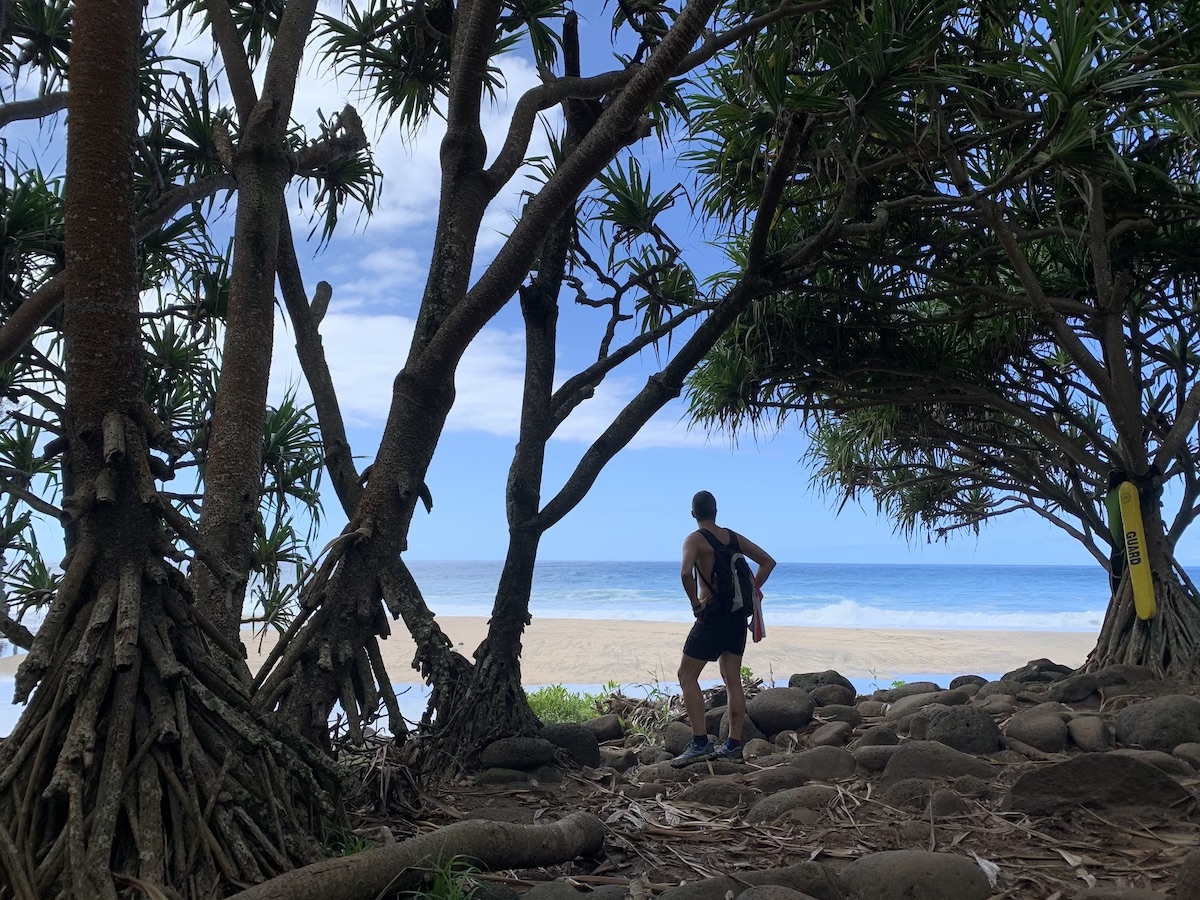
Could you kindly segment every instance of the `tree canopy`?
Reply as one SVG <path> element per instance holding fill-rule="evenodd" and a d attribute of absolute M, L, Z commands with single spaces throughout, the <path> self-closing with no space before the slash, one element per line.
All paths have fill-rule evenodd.
<path fill-rule="evenodd" d="M 843 80 L 864 115 L 854 163 L 876 226 L 836 242 L 809 283 L 754 304 L 691 378 L 692 411 L 705 422 L 734 429 L 781 422 L 796 414 L 810 429 L 820 479 L 844 502 L 867 496 L 908 535 L 921 528 L 941 537 L 1017 510 L 1031 510 L 1072 533 L 1106 566 L 1115 541 L 1103 503 L 1111 472 L 1140 485 L 1161 592 L 1169 598 L 1160 637 L 1127 660 L 1187 671 L 1199 637 L 1195 590 L 1171 553 L 1181 533 L 1196 518 L 1200 337 L 1197 327 L 1197 85 L 1195 4 L 1117 5 L 1074 3 L 946 5 L 941 18 L 914 4 L 876 4 L 873 17 L 839 17 L 819 45 L 797 48 L 793 66 Z M 909 167 L 880 176 L 879 163 L 897 152 L 909 153 Z M 1173 513 L 1159 510 L 1162 485 L 1172 483 Z M 1120 640 L 1097 657 L 1126 658 Z M 1104 635 L 1132 633 L 1110 619 Z"/>

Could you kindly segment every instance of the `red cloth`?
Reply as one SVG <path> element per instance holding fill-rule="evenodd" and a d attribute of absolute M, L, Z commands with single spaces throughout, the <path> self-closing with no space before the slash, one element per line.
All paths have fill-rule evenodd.
<path fill-rule="evenodd" d="M 766 632 L 762 606 L 763 595 L 760 589 L 756 588 L 753 603 L 753 611 L 750 623 L 750 628 L 752 637 L 754 643 L 760 642 L 765 636 Z"/>

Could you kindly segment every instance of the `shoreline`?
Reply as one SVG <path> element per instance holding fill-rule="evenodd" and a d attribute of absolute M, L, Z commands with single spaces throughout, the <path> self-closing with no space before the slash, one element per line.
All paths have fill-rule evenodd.
<path fill-rule="evenodd" d="M 785 683 L 790 674 L 834 669 L 848 678 L 876 678 L 882 683 L 917 673 L 946 675 L 1003 673 L 1040 657 L 1077 668 L 1095 645 L 1096 635 L 1090 632 L 880 629 L 771 625 L 768 619 L 766 638 L 759 644 L 748 642 L 743 663 L 759 678 Z M 522 660 L 523 682 L 529 686 L 551 684 L 602 684 L 612 681 L 625 685 L 674 681 L 689 623 L 618 620 L 535 618 L 524 634 Z M 398 622 L 396 631 L 379 645 L 392 682 L 400 686 L 423 683 L 411 665 L 416 646 Z M 488 618 L 439 616 L 437 620 L 457 651 L 469 658 L 486 634 Z M 261 635 L 242 631 L 251 669 L 256 672 L 279 637 L 274 631 Z M 24 654 L 0 659 L 0 677 L 12 677 Z M 705 669 L 705 676 L 719 677 L 715 664 Z"/>

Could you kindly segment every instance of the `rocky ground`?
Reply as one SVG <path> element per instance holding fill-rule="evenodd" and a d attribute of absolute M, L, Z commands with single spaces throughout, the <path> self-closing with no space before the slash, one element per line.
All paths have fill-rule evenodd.
<path fill-rule="evenodd" d="M 592 810 L 604 824 L 607 838 L 601 856 L 548 870 L 496 873 L 478 877 L 487 900 L 503 900 L 515 891 L 532 900 L 571 900 L 588 891 L 602 900 L 659 895 L 665 900 L 1012 900 L 1200 900 L 1200 686 L 1161 682 L 1137 667 L 1115 667 L 1084 675 L 1039 659 L 993 682 L 965 675 L 947 684 L 904 684 L 863 697 L 836 671 L 792 675 L 787 686 L 761 689 L 749 699 L 744 762 L 712 761 L 674 770 L 667 761 L 682 749 L 692 732 L 671 707 L 613 698 L 613 712 L 578 726 L 549 725 L 539 738 L 510 738 L 486 749 L 479 774 L 432 791 L 389 762 L 382 748 L 363 784 L 381 818 L 364 824 L 387 827 L 397 839 L 463 818 L 524 823 L 552 821 L 573 810 Z M 713 692 L 705 719 L 714 740 L 728 733 L 723 694 Z M 397 814 L 412 825 L 396 829 Z"/>

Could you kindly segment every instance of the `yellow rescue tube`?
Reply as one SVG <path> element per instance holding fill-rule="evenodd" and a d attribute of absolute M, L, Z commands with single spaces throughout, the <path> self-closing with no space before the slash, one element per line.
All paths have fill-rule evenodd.
<path fill-rule="evenodd" d="M 1137 487 L 1132 482 L 1123 482 L 1119 487 L 1119 497 L 1127 566 L 1130 573 L 1136 614 L 1140 620 L 1152 619 L 1156 612 L 1156 606 L 1151 569 L 1147 556 L 1146 543 Z"/>

